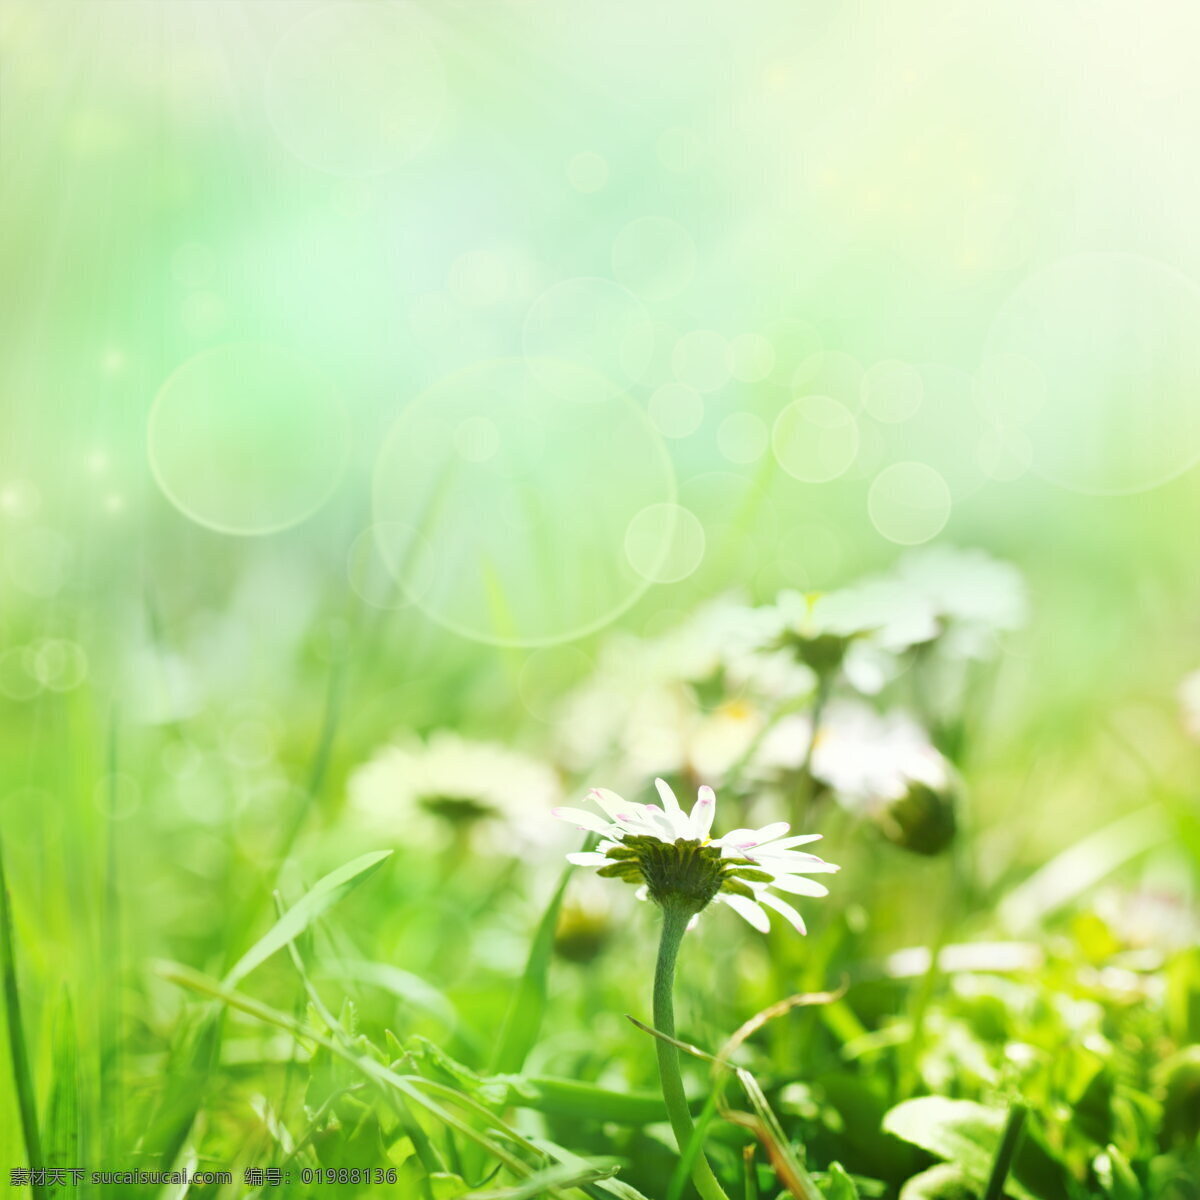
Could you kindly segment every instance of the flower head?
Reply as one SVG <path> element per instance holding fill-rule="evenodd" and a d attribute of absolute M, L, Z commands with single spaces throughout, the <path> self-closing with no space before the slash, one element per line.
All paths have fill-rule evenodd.
<path fill-rule="evenodd" d="M 821 898 L 828 889 L 806 875 L 835 872 L 840 868 L 796 847 L 818 840 L 821 834 L 786 836 L 789 826 L 781 821 L 756 830 L 738 828 L 719 838 L 710 837 L 717 799 L 711 787 L 703 786 L 690 812 L 684 812 L 670 787 L 660 778 L 655 782 L 662 805 L 644 805 L 627 802 L 611 790 L 596 788 L 588 794 L 606 816 L 575 808 L 556 808 L 553 815 L 603 837 L 596 849 L 566 856 L 576 865 L 597 867 L 600 875 L 619 878 L 639 887 L 639 895 L 663 906 L 679 906 L 696 915 L 712 901 L 727 904 L 757 929 L 769 929 L 768 909 L 774 909 L 802 934 L 806 931 L 801 915 L 774 891 Z"/>
<path fill-rule="evenodd" d="M 956 798 L 958 782 L 950 763 L 933 745 L 926 731 L 904 711 L 881 713 L 856 701 L 836 701 L 828 708 L 818 730 L 809 769 L 813 778 L 831 791 L 843 809 L 873 821 L 890 841 L 918 853 L 937 854 L 949 844 L 957 831 Z M 760 780 L 785 780 L 800 767 L 811 735 L 811 717 L 799 714 L 780 720 L 765 739 L 751 767 Z"/>
<path fill-rule="evenodd" d="M 840 673 L 856 690 L 866 693 L 878 692 L 888 677 L 890 659 L 903 651 L 934 639 L 939 631 L 931 606 L 913 592 L 890 580 L 879 579 L 829 593 L 780 592 L 775 605 L 763 610 L 762 627 L 767 646 L 787 649 L 819 676 L 829 679 Z"/>
<path fill-rule="evenodd" d="M 578 771 L 602 771 L 620 787 L 657 775 L 693 774 L 702 778 L 723 775 L 742 756 L 766 723 L 768 713 L 782 701 L 812 691 L 814 675 L 787 650 L 764 650 L 764 614 L 731 595 L 707 603 L 679 625 L 653 637 L 636 637 L 623 632 L 605 640 L 595 672 L 563 698 L 554 727 L 560 759 Z"/>
<path fill-rule="evenodd" d="M 421 741 L 415 739 L 385 748 L 352 775 L 348 786 L 351 813 L 378 833 L 417 835 L 436 843 L 461 832 L 488 838 L 493 845 L 498 828 L 507 840 L 534 846 L 545 839 L 541 813 L 561 796 L 557 775 L 545 764 L 498 744 L 474 741 L 442 730 Z"/>
<path fill-rule="evenodd" d="M 900 583 L 929 606 L 938 624 L 939 643 L 952 658 L 983 659 L 995 656 L 1002 635 L 1021 629 L 1029 616 L 1025 583 L 1018 569 L 979 550 L 966 550 L 948 546 L 934 546 L 907 554 L 897 565 L 896 574 Z"/>

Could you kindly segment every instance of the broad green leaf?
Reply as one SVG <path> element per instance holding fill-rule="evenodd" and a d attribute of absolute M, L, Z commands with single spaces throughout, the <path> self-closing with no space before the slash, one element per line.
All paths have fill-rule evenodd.
<path fill-rule="evenodd" d="M 928 1096 L 905 1101 L 888 1112 L 882 1121 L 885 1130 L 957 1166 L 974 1187 L 981 1188 L 986 1184 L 1005 1121 L 1006 1112 L 970 1101 Z"/>
<path fill-rule="evenodd" d="M 978 1193 L 969 1183 L 961 1170 L 953 1164 L 939 1164 L 909 1179 L 901 1189 L 900 1200 L 977 1200 Z"/>
<path fill-rule="evenodd" d="M 928 1096 L 903 1102 L 888 1112 L 882 1122 L 885 1130 L 957 1166 L 970 1185 L 980 1191 L 986 1187 L 1000 1143 L 1007 1116 L 1005 1110 L 970 1101 Z M 1056 1161 L 1028 1122 L 1005 1191 L 1023 1200 L 1064 1200 L 1069 1193 L 1065 1169 Z"/>
<path fill-rule="evenodd" d="M 828 1200 L 860 1200 L 860 1193 L 854 1181 L 839 1163 L 835 1162 L 830 1165 L 824 1182 L 823 1191 Z"/>
<path fill-rule="evenodd" d="M 460 1176 L 447 1172 L 435 1172 L 428 1177 L 428 1181 L 433 1200 L 456 1200 L 467 1195 L 470 1186 Z"/>
<path fill-rule="evenodd" d="M 267 959 L 294 940 L 327 910 L 339 901 L 381 865 L 393 852 L 389 850 L 366 854 L 323 877 L 295 904 L 284 913 L 265 935 L 256 942 L 228 972 L 223 982 L 227 987 L 232 988 Z"/>

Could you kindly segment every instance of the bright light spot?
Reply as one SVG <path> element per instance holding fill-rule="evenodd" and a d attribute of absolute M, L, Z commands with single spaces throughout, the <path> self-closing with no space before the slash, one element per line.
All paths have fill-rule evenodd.
<path fill-rule="evenodd" d="M 942 476 L 932 468 L 920 462 L 905 462 L 892 465 L 881 472 L 871 484 L 868 494 L 868 512 L 872 523 L 881 535 L 890 541 L 903 545 L 916 545 L 929 541 L 943 529 L 949 519 L 952 503 L 950 490 Z"/>
<path fill-rule="evenodd" d="M 864 410 L 878 421 L 890 424 L 902 422 L 914 415 L 921 406 L 924 393 L 924 384 L 920 372 L 910 364 L 893 360 L 876 363 L 864 375 L 862 381 L 862 401 Z"/>
<path fill-rule="evenodd" d="M 644 579 L 657 583 L 669 583 L 681 581 L 694 573 L 705 555 L 705 535 L 703 526 L 691 511 L 674 503 L 662 503 L 649 506 L 642 510 L 630 521 L 625 538 L 625 551 L 631 566 Z"/>
<path fill-rule="evenodd" d="M 651 396 L 648 405 L 648 413 L 656 428 L 666 436 L 677 439 L 687 437 L 700 426 L 704 413 L 704 400 L 696 390 L 683 383 L 673 382 L 660 386 Z"/>
<path fill-rule="evenodd" d="M 748 412 L 735 412 L 724 418 L 717 430 L 717 445 L 720 452 L 728 461 L 739 464 L 746 464 L 759 460 L 765 451 L 770 437 L 766 423 L 756 414 Z"/>
<path fill-rule="evenodd" d="M 744 382 L 758 382 L 768 377 L 775 367 L 775 351 L 771 342 L 760 334 L 746 333 L 734 338 L 730 345 L 730 364 L 732 376 Z"/>
<path fill-rule="evenodd" d="M 858 423 L 846 406 L 827 396 L 811 395 L 798 398 L 781 411 L 772 429 L 772 447 L 776 458 L 782 468 L 793 477 L 806 482 L 823 482 L 837 478 L 845 473 L 855 458 L 859 445 Z"/>
<path fill-rule="evenodd" d="M 374 471 L 374 507 L 379 557 L 407 595 L 428 616 L 465 637 L 498 645 L 533 646 L 572 640 L 613 621 L 645 591 L 649 580 L 632 570 L 625 551 L 628 526 L 643 509 L 675 500 L 674 472 L 659 435 L 640 408 L 607 381 L 574 364 L 575 378 L 594 403 L 568 404 L 543 381 L 561 382 L 565 375 L 553 365 L 519 358 L 483 362 L 445 377 L 405 407 L 385 441 Z M 492 455 L 482 462 L 461 456 L 461 428 L 478 429 L 484 419 L 498 432 Z M 663 528 L 650 556 L 669 557 L 671 530 Z M 377 584 L 365 588 L 360 579 L 355 588 L 377 597 Z"/>
<path fill-rule="evenodd" d="M 27 480 L 16 479 L 5 484 L 0 490 L 0 511 L 6 516 L 16 520 L 31 518 L 39 511 L 41 504 L 41 494 L 33 483 Z"/>
<path fill-rule="evenodd" d="M 336 389 L 309 364 L 281 348 L 265 343 L 231 343 L 199 354 L 177 369 L 163 384 L 151 410 L 148 427 L 148 453 L 153 474 L 165 495 L 180 511 L 199 524 L 228 534 L 251 535 L 272 533 L 300 523 L 325 504 L 341 477 L 348 453 L 348 425 Z"/>

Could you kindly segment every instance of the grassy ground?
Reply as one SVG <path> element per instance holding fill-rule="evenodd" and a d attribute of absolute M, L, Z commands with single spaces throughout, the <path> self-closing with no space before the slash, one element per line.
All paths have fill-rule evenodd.
<path fill-rule="evenodd" d="M 88 1169 L 79 1194 L 96 1194 L 90 1171 L 231 1171 L 231 1184 L 138 1185 L 144 1194 L 391 1193 L 415 1197 L 580 1195 L 664 1198 L 690 1195 L 659 1091 L 649 1007 L 658 916 L 620 883 L 565 864 L 562 854 L 580 844 L 521 778 L 525 808 L 494 821 L 461 810 L 473 785 L 483 805 L 512 763 L 484 761 L 451 784 L 461 794 L 413 800 L 416 758 L 382 771 L 363 819 L 361 769 L 398 728 L 383 716 L 406 661 L 405 617 L 380 634 L 365 605 L 326 617 L 270 657 L 270 688 L 182 714 L 164 675 L 156 714 L 124 710 L 87 683 L 9 703 L 5 726 L 6 1004 L 8 1039 L 0 1127 L 3 1159 Z M 967 691 L 947 693 L 932 661 L 902 654 L 902 671 L 870 703 L 882 712 L 910 705 L 922 671 L 936 736 L 951 759 L 957 833 L 948 839 L 926 810 L 848 805 L 811 773 L 789 769 L 764 782 L 733 766 L 719 779 L 717 832 L 780 818 L 825 836 L 820 853 L 842 867 L 825 899 L 800 899 L 807 937 L 778 920 L 764 937 L 726 911 L 706 911 L 681 949 L 677 1003 L 687 1088 L 708 1160 L 729 1197 L 1178 1198 L 1198 1195 L 1200 960 L 1194 941 L 1198 837 L 1189 749 L 1169 693 L 1129 707 L 1065 742 L 1048 735 L 1032 663 L 1054 631 L 1036 619 L 1002 660 L 973 664 Z M 551 721 L 488 706 L 506 681 L 417 651 L 404 679 L 443 682 L 418 702 L 551 764 L 551 785 L 578 806 L 590 785 L 637 774 L 617 741 L 591 749 L 596 766 L 572 771 L 562 748 L 586 696 L 572 672 L 542 680 Z M 674 685 L 702 720 L 759 703 L 748 689 L 680 665 Z M 815 698 L 794 683 L 775 703 L 804 714 Z M 694 766 L 673 776 L 682 796 L 695 784 Z M 164 641 L 156 645 L 156 669 L 170 672 Z M 632 647 L 651 659 L 664 638 Z M 279 1170 L 277 1185 L 245 1170 Z M 463 742 L 448 757 L 470 763 Z"/>

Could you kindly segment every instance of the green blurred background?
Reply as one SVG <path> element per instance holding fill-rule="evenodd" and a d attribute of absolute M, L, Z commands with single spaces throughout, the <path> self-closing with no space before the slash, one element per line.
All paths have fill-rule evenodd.
<path fill-rule="evenodd" d="M 1033 625 L 1007 649 L 976 803 L 1006 859 L 1030 864 L 1147 800 L 1147 781 L 1178 794 L 1195 763 L 1179 729 L 1175 687 L 1200 661 L 1200 294 L 1198 9 L 1186 3 L 725 4 L 345 0 L 0 0 L 0 250 L 4 303 L 0 387 L 0 793 L 19 930 L 44 1002 L 112 958 L 97 898 L 110 888 L 129 926 L 121 955 L 194 958 L 239 941 L 248 901 L 228 869 L 272 854 L 336 691 L 342 717 L 327 793 L 335 810 L 344 774 L 395 731 L 443 725 L 528 746 L 544 735 L 560 691 L 586 674 L 606 631 L 661 632 L 701 600 L 735 588 L 762 602 L 782 587 L 829 589 L 928 542 L 980 546 L 1017 563 L 1030 583 Z"/>

